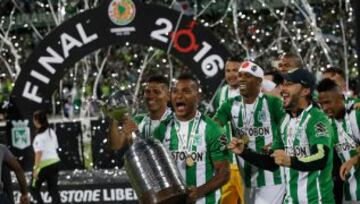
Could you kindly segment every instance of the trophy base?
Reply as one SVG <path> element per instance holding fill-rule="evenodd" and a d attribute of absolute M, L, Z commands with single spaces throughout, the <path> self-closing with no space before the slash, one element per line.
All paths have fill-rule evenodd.
<path fill-rule="evenodd" d="M 140 199 L 140 203 L 143 204 L 182 204 L 186 203 L 187 194 L 186 194 L 184 190 L 179 188 L 180 187 L 170 187 L 157 192 L 157 193 L 151 190 L 143 193 L 143 194 Z"/>

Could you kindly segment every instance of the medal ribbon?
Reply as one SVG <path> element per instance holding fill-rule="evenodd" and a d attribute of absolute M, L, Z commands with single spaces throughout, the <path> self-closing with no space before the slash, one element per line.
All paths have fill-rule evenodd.
<path fill-rule="evenodd" d="M 187 143 L 185 142 L 185 138 L 181 137 L 179 133 L 180 133 L 180 130 L 179 121 L 175 121 L 174 125 L 175 127 L 176 133 L 177 138 L 178 136 L 178 141 L 181 143 L 182 151 L 186 151 L 184 152 L 188 155 L 192 152 L 192 148 L 194 141 L 195 134 L 198 130 L 200 122 L 201 113 L 199 112 L 197 112 L 191 129 L 190 136 L 187 135 L 188 141 L 187 139 Z"/>
<path fill-rule="evenodd" d="M 288 130 L 289 122 L 286 126 L 286 134 L 287 132 L 286 142 L 287 144 L 285 145 L 290 146 L 290 144 L 293 148 L 296 137 L 299 133 L 302 126 L 304 122 L 307 117 L 308 113 L 312 106 L 311 104 L 307 109 L 302 112 L 300 116 L 300 119 L 297 119 L 295 127 L 295 131 L 293 133 L 290 128 L 290 130 Z M 290 123 L 291 119 L 291 117 L 289 121 Z M 300 123 L 298 122 L 299 120 L 300 122 Z"/>

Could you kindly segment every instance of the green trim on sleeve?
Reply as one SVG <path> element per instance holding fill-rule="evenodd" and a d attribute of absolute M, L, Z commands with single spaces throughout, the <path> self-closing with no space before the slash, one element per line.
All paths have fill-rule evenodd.
<path fill-rule="evenodd" d="M 299 161 L 306 163 L 311 162 L 322 159 L 323 157 L 324 159 L 325 153 L 325 152 L 322 144 L 318 144 L 317 146 L 318 152 L 315 154 L 308 156 L 309 157 L 298 158 Z"/>

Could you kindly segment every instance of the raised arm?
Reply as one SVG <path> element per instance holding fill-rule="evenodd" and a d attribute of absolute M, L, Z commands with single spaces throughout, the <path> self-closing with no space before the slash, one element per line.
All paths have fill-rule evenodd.
<path fill-rule="evenodd" d="M 110 126 L 109 136 L 108 136 L 110 147 L 113 150 L 119 150 L 127 147 L 131 142 L 131 135 L 133 131 L 137 129 L 137 126 L 135 122 L 129 117 L 128 117 L 122 121 L 122 125 L 120 126 L 119 127 L 119 122 L 113 119 L 112 120 Z"/>

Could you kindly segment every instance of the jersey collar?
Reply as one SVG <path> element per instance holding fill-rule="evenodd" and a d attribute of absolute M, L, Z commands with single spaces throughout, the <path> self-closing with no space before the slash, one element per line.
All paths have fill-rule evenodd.
<path fill-rule="evenodd" d="M 296 116 L 294 116 L 296 117 L 292 116 L 291 111 L 287 110 L 286 111 L 287 114 L 289 114 L 290 118 L 297 118 L 298 117 L 303 113 L 304 109 L 300 109 L 296 112 Z M 313 106 L 313 104 L 310 104 L 305 110 L 305 111 L 309 111 Z"/>

